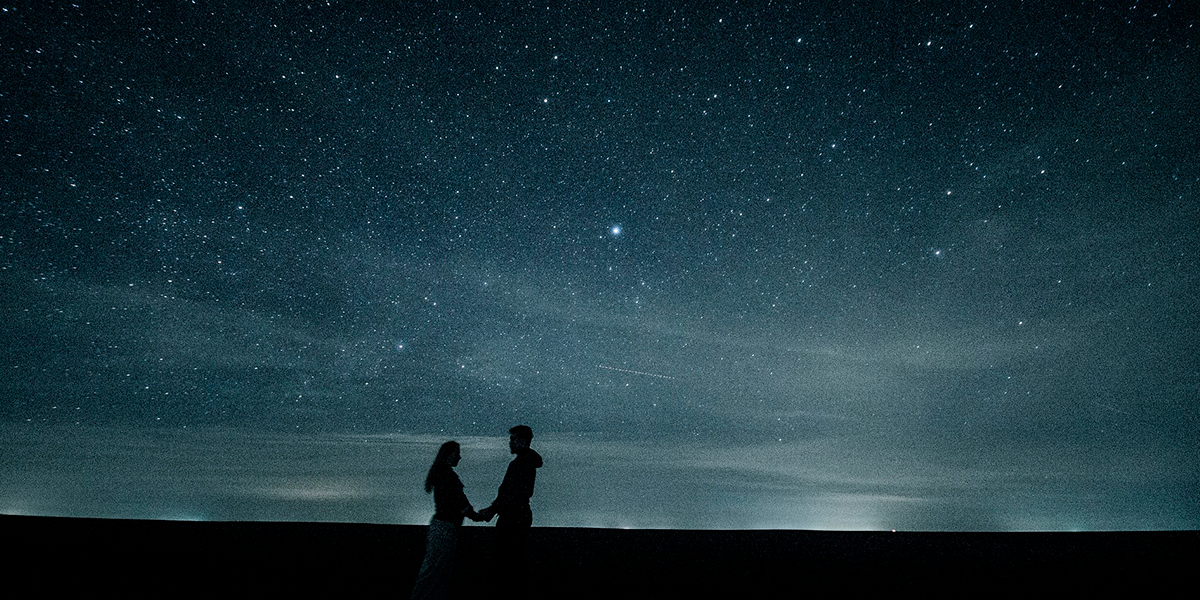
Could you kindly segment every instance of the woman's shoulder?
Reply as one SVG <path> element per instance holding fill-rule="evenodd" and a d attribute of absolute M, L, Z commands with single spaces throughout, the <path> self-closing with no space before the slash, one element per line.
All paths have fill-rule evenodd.
<path fill-rule="evenodd" d="M 434 473 L 434 487 L 445 486 L 462 487 L 462 483 L 454 470 L 447 467 L 437 469 Z"/>

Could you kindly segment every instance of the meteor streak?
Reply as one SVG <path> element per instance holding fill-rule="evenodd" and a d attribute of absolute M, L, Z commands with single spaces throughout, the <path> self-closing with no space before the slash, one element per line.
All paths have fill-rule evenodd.
<path fill-rule="evenodd" d="M 639 371 L 601 365 L 597 365 L 598 368 L 645 376 L 660 378 L 672 380 L 676 379 L 675 377 Z"/>

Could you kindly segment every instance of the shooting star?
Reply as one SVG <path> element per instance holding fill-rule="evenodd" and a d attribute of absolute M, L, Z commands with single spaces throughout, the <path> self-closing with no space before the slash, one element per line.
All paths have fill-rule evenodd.
<path fill-rule="evenodd" d="M 598 368 L 633 374 L 659 378 L 673 380 L 677 378 L 670 376 L 639 371 L 613 367 L 602 365 L 597 365 Z"/>

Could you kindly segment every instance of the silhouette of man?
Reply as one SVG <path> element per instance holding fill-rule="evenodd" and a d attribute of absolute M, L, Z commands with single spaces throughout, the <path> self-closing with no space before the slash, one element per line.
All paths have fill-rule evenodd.
<path fill-rule="evenodd" d="M 529 448 L 532 438 L 532 431 L 528 426 L 520 425 L 510 428 L 509 449 L 516 457 L 510 462 L 495 501 L 477 514 L 485 520 L 489 520 L 495 515 L 500 515 L 496 525 L 498 559 L 509 577 L 518 577 L 523 568 L 524 549 L 532 522 L 532 513 L 529 502 L 534 490 L 537 469 L 543 466 L 543 460 L 538 453 Z"/>

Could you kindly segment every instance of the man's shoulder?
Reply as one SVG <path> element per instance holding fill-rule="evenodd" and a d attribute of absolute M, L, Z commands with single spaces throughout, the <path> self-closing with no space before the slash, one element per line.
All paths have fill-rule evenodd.
<path fill-rule="evenodd" d="M 516 463 L 536 469 L 543 466 L 543 459 L 537 452 L 529 448 L 525 448 L 520 451 L 514 461 Z"/>

